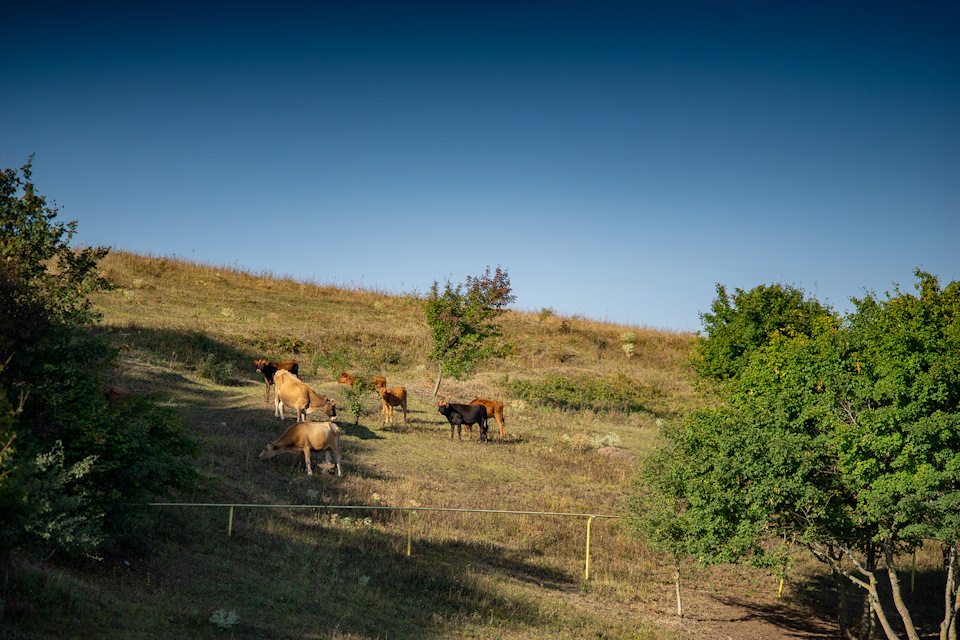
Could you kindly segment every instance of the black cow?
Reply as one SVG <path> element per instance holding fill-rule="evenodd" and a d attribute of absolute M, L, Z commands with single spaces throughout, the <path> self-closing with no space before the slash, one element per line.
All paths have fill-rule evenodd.
<path fill-rule="evenodd" d="M 453 404 L 441 401 L 438 405 L 438 413 L 446 417 L 451 426 L 451 440 L 453 440 L 454 429 L 456 428 L 458 440 L 462 440 L 462 425 L 469 425 L 478 424 L 480 429 L 480 442 L 488 442 L 487 434 L 488 430 L 487 423 L 487 410 L 483 405 L 463 404 Z"/>

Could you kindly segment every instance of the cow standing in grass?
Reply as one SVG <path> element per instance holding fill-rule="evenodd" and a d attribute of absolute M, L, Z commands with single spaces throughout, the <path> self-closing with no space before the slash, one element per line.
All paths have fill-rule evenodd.
<path fill-rule="evenodd" d="M 393 407 L 400 406 L 403 412 L 403 420 L 405 424 L 407 420 L 407 393 L 405 387 L 398 387 L 391 389 L 387 389 L 382 387 L 378 389 L 382 402 L 382 409 L 384 416 L 384 424 L 392 423 L 393 417 Z"/>
<path fill-rule="evenodd" d="M 473 399 L 470 404 L 479 404 L 485 406 L 487 413 L 488 420 L 491 416 L 496 419 L 499 425 L 500 435 L 500 440 L 503 441 L 505 437 L 505 425 L 503 415 L 504 404 L 502 402 L 481 398 Z"/>
<path fill-rule="evenodd" d="M 367 384 L 367 380 L 362 377 L 352 375 L 346 372 L 341 372 L 339 379 L 337 381 L 338 383 L 347 384 L 352 389 L 354 388 L 356 383 L 359 382 L 362 390 Z M 372 381 L 377 391 L 386 387 L 386 378 L 382 376 L 377 376 L 372 378 Z"/>
<path fill-rule="evenodd" d="M 324 396 L 319 395 L 310 387 L 290 372 L 283 370 L 278 370 L 274 375 L 276 388 L 275 417 L 284 420 L 284 405 L 292 406 L 296 411 L 296 420 L 303 422 L 306 418 L 306 414 L 322 410 L 330 418 L 335 418 L 337 414 L 334 402 Z"/>
<path fill-rule="evenodd" d="M 481 404 L 461 404 L 441 402 L 438 405 L 438 414 L 446 416 L 451 427 L 451 441 L 456 429 L 458 440 L 462 440 L 462 426 L 467 424 L 468 428 L 474 424 L 478 424 L 480 431 L 480 442 L 488 442 L 488 435 L 487 416 L 486 407 Z"/>
<path fill-rule="evenodd" d="M 274 442 L 268 444 L 259 455 L 259 459 L 268 460 L 280 453 L 286 452 L 295 453 L 302 451 L 304 455 L 307 475 L 313 475 L 311 465 L 311 451 L 323 451 L 325 455 L 325 461 L 327 465 L 331 465 L 331 452 L 335 458 L 336 472 L 337 477 L 342 476 L 340 446 L 340 436 L 341 432 L 338 426 L 331 422 L 299 422 L 289 428 Z"/>
<path fill-rule="evenodd" d="M 257 371 L 264 375 L 266 384 L 265 397 L 265 401 L 269 403 L 269 394 L 270 386 L 274 384 L 274 376 L 278 370 L 284 370 L 289 372 L 296 376 L 298 373 L 298 362 L 295 360 L 275 363 L 262 359 L 253 361 L 257 369 Z"/>

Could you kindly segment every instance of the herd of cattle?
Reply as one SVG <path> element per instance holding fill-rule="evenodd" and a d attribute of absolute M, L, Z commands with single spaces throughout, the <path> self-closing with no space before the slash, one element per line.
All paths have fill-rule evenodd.
<path fill-rule="evenodd" d="M 310 457 L 312 451 L 323 451 L 327 465 L 331 465 L 331 453 L 335 461 L 337 476 L 341 476 L 340 427 L 332 421 L 320 422 L 306 421 L 306 414 L 321 412 L 329 418 L 337 418 L 336 407 L 332 400 L 315 392 L 312 388 L 297 377 L 299 367 L 297 361 L 271 362 L 262 359 L 253 361 L 258 371 L 264 376 L 266 387 L 265 401 L 269 403 L 270 386 L 275 386 L 275 417 L 283 421 L 285 406 L 294 409 L 297 422 L 261 452 L 258 458 L 265 460 L 284 452 L 296 453 L 302 451 L 305 459 L 307 474 L 312 475 Z M 469 404 L 462 404 L 442 402 L 437 403 L 438 414 L 445 416 L 450 424 L 452 441 L 456 430 L 458 440 L 462 440 L 462 428 L 465 424 L 470 431 L 475 423 L 479 426 L 480 442 L 488 442 L 488 417 L 494 417 L 498 421 L 501 441 L 505 438 L 503 403 L 478 397 Z M 381 399 L 384 424 L 392 423 L 394 406 L 402 408 L 404 424 L 407 417 L 407 391 L 403 386 L 386 389 L 386 378 L 378 376 L 371 379 Z M 337 381 L 354 388 L 357 383 L 368 385 L 366 380 L 343 372 Z"/>

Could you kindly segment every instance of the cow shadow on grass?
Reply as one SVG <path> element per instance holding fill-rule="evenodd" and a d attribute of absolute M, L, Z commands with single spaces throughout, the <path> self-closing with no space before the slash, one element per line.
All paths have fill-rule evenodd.
<path fill-rule="evenodd" d="M 358 423 L 351 423 L 347 421 L 338 421 L 338 424 L 344 435 L 354 437 L 363 440 L 381 440 L 385 438 L 363 425 Z"/>

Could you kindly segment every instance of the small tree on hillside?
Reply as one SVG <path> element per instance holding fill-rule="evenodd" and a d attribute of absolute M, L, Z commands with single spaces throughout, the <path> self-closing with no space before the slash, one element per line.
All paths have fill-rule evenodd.
<path fill-rule="evenodd" d="M 515 298 L 511 291 L 509 274 L 498 266 L 492 275 L 488 266 L 483 275 L 476 277 L 467 277 L 465 283 L 454 286 L 447 280 L 442 292 L 438 282 L 434 282 L 424 302 L 426 320 L 431 330 L 434 346 L 430 356 L 438 365 L 438 373 L 434 389 L 436 396 L 444 373 L 459 379 L 473 371 L 479 362 L 488 357 L 503 355 L 503 349 L 494 344 L 494 338 L 501 336 L 501 327 L 494 321 Z"/>

